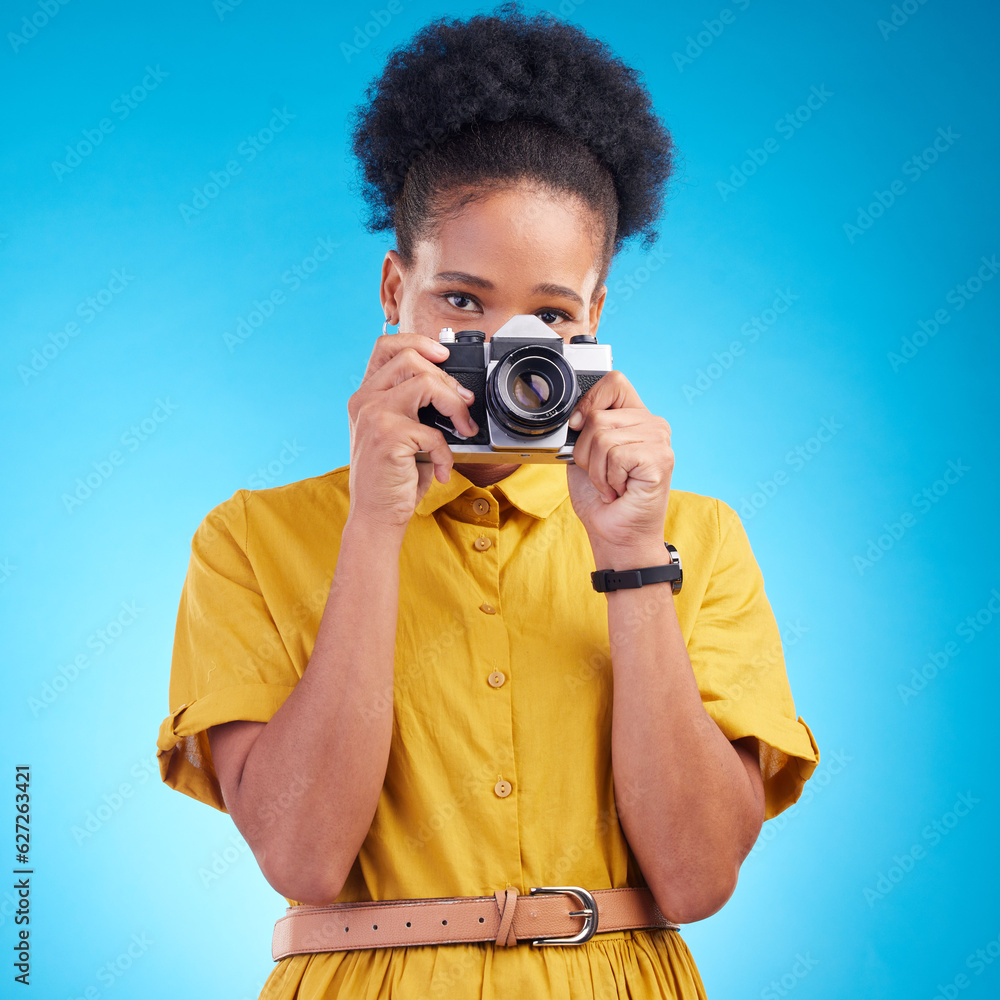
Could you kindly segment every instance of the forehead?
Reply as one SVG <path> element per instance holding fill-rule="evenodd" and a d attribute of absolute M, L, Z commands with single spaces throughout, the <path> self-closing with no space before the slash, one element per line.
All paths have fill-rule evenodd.
<path fill-rule="evenodd" d="M 464 271 L 510 285 L 552 282 L 590 292 L 601 267 L 603 219 L 576 195 L 520 184 L 481 194 L 464 189 L 456 192 L 440 211 L 432 231 L 415 245 L 416 267 L 428 276 L 443 271 Z M 463 198 L 471 194 L 473 199 L 462 204 Z"/>

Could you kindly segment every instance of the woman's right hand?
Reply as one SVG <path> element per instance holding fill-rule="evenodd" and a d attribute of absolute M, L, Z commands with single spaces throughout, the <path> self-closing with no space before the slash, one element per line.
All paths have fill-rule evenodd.
<path fill-rule="evenodd" d="M 478 430 L 467 409 L 473 397 L 455 378 L 436 366 L 448 357 L 448 348 L 424 335 L 398 332 L 377 337 L 361 386 L 348 399 L 350 427 L 349 516 L 359 516 L 369 523 L 392 530 L 404 530 L 435 473 L 442 483 L 449 481 L 454 457 L 441 430 L 421 423 L 416 415 L 419 408 L 430 404 L 452 421 L 458 432 L 472 436 Z M 417 462 L 414 457 L 417 451 L 427 452 L 432 462 Z"/>

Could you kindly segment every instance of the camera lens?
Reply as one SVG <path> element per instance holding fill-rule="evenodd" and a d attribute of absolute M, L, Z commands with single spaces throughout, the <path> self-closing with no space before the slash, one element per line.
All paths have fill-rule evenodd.
<path fill-rule="evenodd" d="M 515 376 L 510 387 L 514 398 L 521 407 L 526 410 L 540 410 L 544 408 L 550 397 L 552 388 L 548 381 L 539 372 Z"/>
<path fill-rule="evenodd" d="M 568 419 L 578 395 L 575 370 L 562 354 L 544 345 L 526 345 L 512 349 L 489 372 L 486 387 L 487 405 L 495 419 L 509 432 L 521 436 L 540 436 L 552 433 Z"/>

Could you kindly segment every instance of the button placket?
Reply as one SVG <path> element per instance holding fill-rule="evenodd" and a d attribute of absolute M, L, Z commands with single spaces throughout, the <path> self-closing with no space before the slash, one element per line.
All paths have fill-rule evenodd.
<path fill-rule="evenodd" d="M 475 497 L 468 506 L 472 516 L 468 521 L 477 534 L 471 536 L 469 557 L 475 579 L 480 587 L 481 601 L 478 610 L 492 621 L 482 620 L 483 634 L 489 637 L 484 646 L 492 669 L 485 679 L 492 689 L 491 700 L 485 706 L 490 718 L 489 724 L 496 727 L 497 735 L 504 734 L 496 742 L 493 762 L 498 768 L 492 790 L 496 799 L 512 799 L 501 807 L 517 830 L 516 798 L 512 782 L 502 777 L 503 770 L 510 770 L 514 764 L 509 686 L 505 687 L 507 676 L 498 666 L 509 664 L 509 638 L 499 613 L 500 581 L 499 506 L 495 496 L 489 498 Z M 488 565 L 480 560 L 490 560 Z"/>
<path fill-rule="evenodd" d="M 480 534 L 472 540 L 472 545 L 477 553 L 489 553 L 492 563 L 490 574 L 490 588 L 492 592 L 478 607 L 481 612 L 488 615 L 498 614 L 499 594 L 499 551 L 487 532 L 496 532 L 499 528 L 499 506 L 494 496 L 489 499 L 479 496 L 471 500 L 471 509 L 477 518 L 488 519 L 488 522 L 477 526 L 481 529 Z"/>

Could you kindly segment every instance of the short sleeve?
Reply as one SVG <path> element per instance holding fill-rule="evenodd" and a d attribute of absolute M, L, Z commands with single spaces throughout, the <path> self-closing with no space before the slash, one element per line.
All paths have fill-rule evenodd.
<path fill-rule="evenodd" d="M 819 749 L 805 720 L 797 716 L 786 671 L 780 633 L 764 589 L 763 578 L 743 526 L 735 510 L 718 500 L 720 541 L 718 553 L 688 646 L 688 650 L 705 708 L 730 741 L 753 735 L 760 741 L 760 764 L 765 790 L 765 819 L 773 818 L 796 801 L 819 760 Z"/>
<path fill-rule="evenodd" d="M 291 693 L 300 676 L 289 656 L 277 626 L 268 609 L 247 553 L 246 490 L 241 490 L 212 510 L 201 522 L 192 539 L 190 560 L 179 602 L 169 680 L 169 713 L 160 726 L 156 748 L 162 780 L 169 786 L 225 812 L 225 804 L 213 764 L 205 729 L 232 720 L 268 721 Z"/>

